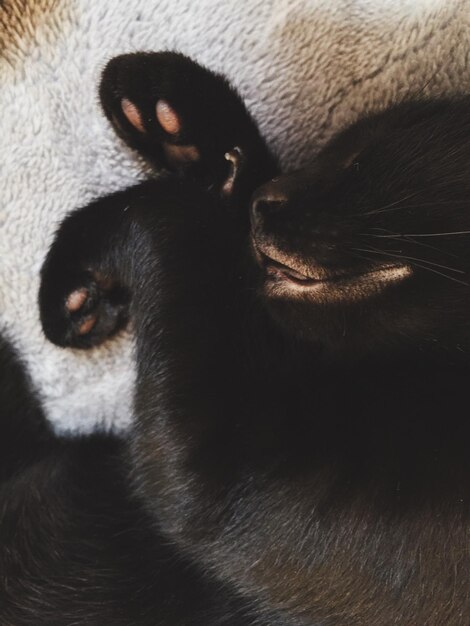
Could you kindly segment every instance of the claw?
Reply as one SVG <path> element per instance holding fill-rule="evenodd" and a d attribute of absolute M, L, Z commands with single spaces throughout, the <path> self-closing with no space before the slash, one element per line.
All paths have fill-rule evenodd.
<path fill-rule="evenodd" d="M 236 146 L 231 150 L 224 154 L 226 160 L 230 162 L 230 167 L 229 174 L 222 187 L 222 195 L 230 195 L 233 191 L 234 186 L 237 179 L 244 166 L 245 158 L 241 148 Z"/>

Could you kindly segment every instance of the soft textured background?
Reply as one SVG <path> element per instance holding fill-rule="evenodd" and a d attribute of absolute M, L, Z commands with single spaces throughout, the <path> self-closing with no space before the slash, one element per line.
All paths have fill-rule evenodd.
<path fill-rule="evenodd" d="M 47 343 L 40 330 L 37 307 L 38 272 L 59 221 L 68 212 L 96 197 L 134 182 L 144 173 L 142 167 L 114 136 L 100 112 L 95 92 L 101 69 L 111 56 L 128 51 L 168 49 L 180 50 L 229 77 L 242 94 L 266 137 L 286 167 L 296 167 L 310 158 L 334 131 L 358 117 L 365 110 L 375 110 L 420 91 L 436 94 L 470 90 L 470 0 L 174 0 L 2 0 L 0 8 L 0 331 L 6 334 L 22 354 L 52 422 L 61 430 L 85 432 L 97 427 L 122 428 L 129 424 L 133 376 L 130 335 L 126 334 L 91 352 L 62 350 Z"/>

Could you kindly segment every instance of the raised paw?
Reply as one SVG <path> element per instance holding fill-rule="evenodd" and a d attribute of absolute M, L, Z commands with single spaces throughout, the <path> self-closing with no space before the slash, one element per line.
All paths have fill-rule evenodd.
<path fill-rule="evenodd" d="M 89 348 L 101 343 L 124 327 L 128 319 L 128 310 L 129 298 L 126 291 L 108 279 L 95 273 L 89 272 L 84 272 L 73 280 L 76 286 L 64 285 L 62 290 L 55 285 L 46 285 L 41 291 L 40 297 L 41 303 L 41 314 L 44 331 L 49 340 L 58 345 L 66 347 Z"/>
<path fill-rule="evenodd" d="M 193 175 L 209 186 L 216 187 L 224 196 L 233 191 L 240 168 L 234 168 L 234 149 L 246 159 L 254 161 L 253 171 L 263 171 L 260 175 L 261 181 L 272 174 L 273 162 L 257 129 L 238 95 L 223 77 L 204 68 L 181 54 L 163 52 L 159 53 L 139 53 L 120 56 L 111 60 L 104 70 L 100 87 L 100 98 L 105 113 L 117 132 L 126 142 L 159 168 Z"/>

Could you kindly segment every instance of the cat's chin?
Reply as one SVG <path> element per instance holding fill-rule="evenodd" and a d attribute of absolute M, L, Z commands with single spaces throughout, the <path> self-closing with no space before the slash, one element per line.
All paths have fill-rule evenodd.
<path fill-rule="evenodd" d="M 404 265 L 392 265 L 360 273 L 344 274 L 319 280 L 298 277 L 290 272 L 279 268 L 268 268 L 264 288 L 265 294 L 270 297 L 305 298 L 322 303 L 334 303 L 360 301 L 377 294 L 391 285 L 397 284 L 410 276 L 412 272 L 411 267 Z"/>
<path fill-rule="evenodd" d="M 259 265 L 263 273 L 263 291 L 265 296 L 269 298 L 304 299 L 320 304 L 336 304 L 361 301 L 377 294 L 391 286 L 399 283 L 412 276 L 412 268 L 406 264 L 394 263 L 375 265 L 359 269 L 343 268 L 332 271 L 320 266 L 307 266 L 300 264 L 284 255 L 269 254 L 257 247 L 255 253 Z"/>

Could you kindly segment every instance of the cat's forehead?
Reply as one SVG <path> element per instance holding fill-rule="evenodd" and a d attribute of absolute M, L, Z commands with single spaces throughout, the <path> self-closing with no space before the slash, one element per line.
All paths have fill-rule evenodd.
<path fill-rule="evenodd" d="M 386 151 L 388 145 L 402 147 L 402 157 L 412 156 L 412 149 L 431 151 L 445 144 L 457 143 L 466 145 L 470 145 L 470 97 L 463 96 L 456 98 L 444 98 L 436 100 L 422 100 L 403 102 L 385 110 L 366 116 L 350 129 L 351 133 L 345 132 L 345 140 L 351 144 L 357 142 L 357 148 L 380 144 Z"/>

